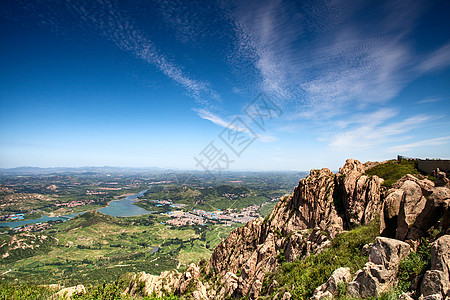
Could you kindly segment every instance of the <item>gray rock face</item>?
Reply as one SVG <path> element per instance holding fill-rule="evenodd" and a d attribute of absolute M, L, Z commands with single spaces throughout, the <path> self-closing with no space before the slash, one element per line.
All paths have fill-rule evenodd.
<path fill-rule="evenodd" d="M 450 272 L 450 235 L 444 235 L 434 242 L 431 249 L 431 270 L 428 270 L 425 274 L 422 282 L 421 289 L 422 296 L 426 299 L 442 299 L 446 297 L 450 297 L 450 284 L 449 280 Z"/>
<path fill-rule="evenodd" d="M 404 242 L 389 238 L 377 237 L 375 242 L 370 250 L 369 258 L 369 262 L 365 264 L 364 268 L 356 273 L 352 282 L 349 283 L 347 291 L 351 297 L 370 297 L 380 295 L 391 287 L 395 282 L 395 277 L 398 271 L 399 264 L 402 259 L 409 255 L 410 251 L 410 246 Z"/>
<path fill-rule="evenodd" d="M 332 297 L 334 295 L 337 293 L 339 284 L 343 283 L 346 284 L 351 280 L 350 268 L 346 268 L 342 267 L 344 268 L 339 268 L 335 270 L 327 281 L 327 282 L 318 287 L 314 292 L 314 295 L 310 299 L 318 300 Z"/>
<path fill-rule="evenodd" d="M 425 206 L 421 212 L 416 216 L 416 220 L 409 230 L 406 239 L 416 240 L 421 237 L 426 235 L 426 231 L 430 228 L 444 215 L 449 213 L 450 209 L 450 189 L 443 187 L 436 187 L 431 190 L 432 192 L 428 197 Z M 449 228 L 444 223 L 442 228 Z M 444 217 L 444 222 L 449 220 Z"/>
<path fill-rule="evenodd" d="M 377 237 L 369 252 L 369 262 L 371 262 L 378 265 L 382 265 L 385 269 L 390 270 L 395 270 L 397 269 L 401 259 L 409 255 L 410 251 L 411 251 L 410 246 L 406 243 L 398 240 L 387 238 L 381 237 Z"/>

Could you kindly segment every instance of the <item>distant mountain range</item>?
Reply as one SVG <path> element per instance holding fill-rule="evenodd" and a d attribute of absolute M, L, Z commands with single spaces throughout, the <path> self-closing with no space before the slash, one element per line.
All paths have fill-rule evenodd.
<path fill-rule="evenodd" d="M 168 171 L 165 169 L 154 167 L 133 168 L 127 167 L 112 167 L 108 166 L 98 167 L 94 166 L 78 167 L 52 167 L 44 168 L 38 167 L 22 166 L 24 167 L 8 168 L 0 168 L 0 175 L 40 175 L 45 174 L 78 173 L 134 173 L 157 172 L 164 172 Z"/>

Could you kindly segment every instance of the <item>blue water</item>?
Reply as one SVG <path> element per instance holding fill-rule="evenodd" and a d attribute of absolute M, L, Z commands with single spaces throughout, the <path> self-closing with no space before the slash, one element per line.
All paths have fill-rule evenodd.
<path fill-rule="evenodd" d="M 126 217 L 143 215 L 153 213 L 150 211 L 148 211 L 133 204 L 137 198 L 143 196 L 147 189 L 137 194 L 127 196 L 127 197 L 121 200 L 117 200 L 111 201 L 107 207 L 101 208 L 97 210 L 104 214 L 116 217 Z M 38 219 L 34 219 L 19 221 L 0 223 L 0 227 L 13 227 L 11 228 L 20 227 L 29 224 L 37 223 L 41 223 L 51 221 L 66 221 L 76 216 L 77 215 L 85 213 L 83 212 L 56 217 L 49 217 L 45 215 Z"/>
<path fill-rule="evenodd" d="M 0 223 L 0 227 L 10 227 L 14 228 L 19 227 L 30 224 L 37 223 L 41 223 L 51 221 L 58 221 L 58 220 L 62 221 L 66 221 L 76 216 L 77 215 L 85 213 L 83 211 L 82 213 L 78 213 L 72 214 L 56 217 L 51 217 L 43 215 L 41 218 L 37 219 L 33 219 L 20 221 L 10 222 Z"/>
<path fill-rule="evenodd" d="M 141 197 L 148 190 L 144 190 L 137 194 L 132 195 L 128 196 L 124 199 L 120 200 L 115 200 L 110 202 L 108 207 L 98 209 L 99 212 L 112 216 L 117 217 L 127 217 L 143 215 L 152 213 L 152 212 L 134 205 L 134 203 L 138 197 Z"/>

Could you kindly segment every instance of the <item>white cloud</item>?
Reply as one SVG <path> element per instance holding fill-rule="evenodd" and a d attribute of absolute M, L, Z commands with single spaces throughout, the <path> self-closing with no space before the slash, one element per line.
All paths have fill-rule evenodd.
<path fill-rule="evenodd" d="M 415 103 L 418 104 L 427 104 L 437 102 L 442 100 L 445 98 L 437 97 L 427 97 Z"/>
<path fill-rule="evenodd" d="M 367 115 L 368 119 L 367 123 L 364 122 L 364 116 L 361 116 L 361 122 L 356 123 L 357 125 L 347 130 L 339 132 L 332 137 L 329 146 L 341 151 L 358 150 L 370 149 L 376 146 L 378 147 L 391 142 L 397 142 L 406 138 L 405 134 L 427 121 L 431 119 L 431 116 L 423 115 L 419 115 L 408 118 L 398 122 L 392 122 L 388 123 L 392 118 L 383 117 L 376 111 L 375 113 Z M 392 112 L 390 116 L 394 116 Z"/>
<path fill-rule="evenodd" d="M 230 122 L 226 121 L 222 118 L 216 115 L 211 112 L 204 109 L 194 109 L 195 112 L 203 119 L 208 120 L 217 125 L 222 127 L 227 128 L 230 124 Z"/>
<path fill-rule="evenodd" d="M 358 14 L 367 9 L 364 4 L 338 0 L 331 3 L 318 1 L 311 4 L 294 4 L 281 1 L 237 1 L 230 5 L 230 16 L 236 32 L 235 51 L 231 57 L 231 64 L 239 66 L 243 61 L 252 63 L 260 78 L 259 88 L 275 98 L 293 117 L 313 119 L 319 117 L 325 119 L 345 114 L 350 110 L 361 108 L 374 104 L 383 104 L 397 96 L 408 83 L 422 74 L 416 67 L 419 57 L 412 48 L 408 33 L 413 29 L 424 10 L 422 6 L 426 4 L 419 1 L 415 3 L 393 3 L 389 1 L 377 3 L 377 9 L 371 9 L 373 16 L 362 21 Z M 444 46 L 422 63 L 422 69 L 431 69 L 439 65 L 446 67 L 450 51 Z"/>
<path fill-rule="evenodd" d="M 419 70 L 425 72 L 430 72 L 440 70 L 446 68 L 450 65 L 450 42 L 438 49 L 432 53 L 427 57 L 424 60 L 418 67 Z"/>
<path fill-rule="evenodd" d="M 376 126 L 392 118 L 398 114 L 398 112 L 391 108 L 385 108 L 377 110 L 371 113 L 353 115 L 352 117 L 343 119 L 336 122 L 335 124 L 338 128 L 342 129 L 347 127 L 353 124 L 368 124 L 371 126 Z"/>
<path fill-rule="evenodd" d="M 277 138 L 275 136 L 264 134 L 258 134 L 258 138 L 261 142 L 265 143 L 269 143 L 277 141 Z"/>
<path fill-rule="evenodd" d="M 91 24 L 102 34 L 120 48 L 129 52 L 137 57 L 158 68 L 164 74 L 186 90 L 188 95 L 192 97 L 198 102 L 204 105 L 208 105 L 213 101 L 221 100 L 219 94 L 211 88 L 209 82 L 194 79 L 183 72 L 181 67 L 176 64 L 165 55 L 161 54 L 151 41 L 147 38 L 145 33 L 134 25 L 130 20 L 121 14 L 121 11 L 114 7 L 112 3 L 107 0 L 99 0 L 96 2 L 89 2 L 89 6 L 84 6 L 78 3 L 76 5 L 72 4 L 72 8 L 78 12 L 83 20 Z"/>
<path fill-rule="evenodd" d="M 443 137 L 435 138 L 423 140 L 416 142 L 400 145 L 394 146 L 389 148 L 388 151 L 394 153 L 398 153 L 407 152 L 415 148 L 422 147 L 438 146 L 443 145 L 450 143 L 450 136 L 447 136 Z"/>
<path fill-rule="evenodd" d="M 247 117 L 241 116 L 233 116 L 230 122 L 225 120 L 213 113 L 204 109 L 194 109 L 195 112 L 202 118 L 209 121 L 221 127 L 230 129 L 236 131 L 246 133 L 252 136 L 256 136 L 254 132 L 250 132 L 248 128 L 246 127 L 250 122 Z M 266 134 L 257 134 L 256 137 L 258 140 L 264 143 L 269 143 L 273 142 L 278 139 L 274 136 Z M 241 126 L 240 122 L 232 122 L 238 118 L 246 123 Z"/>

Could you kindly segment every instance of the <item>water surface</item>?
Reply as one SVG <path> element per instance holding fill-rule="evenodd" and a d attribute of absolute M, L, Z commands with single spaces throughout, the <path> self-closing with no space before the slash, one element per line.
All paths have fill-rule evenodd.
<path fill-rule="evenodd" d="M 134 205 L 133 203 L 136 202 L 137 198 L 143 196 L 147 190 L 144 190 L 139 193 L 127 196 L 124 199 L 111 201 L 107 207 L 101 208 L 97 210 L 104 214 L 116 217 L 127 217 L 143 215 L 152 213 L 152 212 Z M 30 224 L 37 223 L 41 223 L 51 221 L 66 221 L 76 216 L 85 212 L 82 212 L 55 217 L 51 217 L 44 215 L 38 219 L 33 219 L 17 221 L 0 223 L 0 227 L 10 227 L 14 228 L 19 227 Z"/>
<path fill-rule="evenodd" d="M 124 199 L 111 201 L 107 207 L 101 208 L 97 210 L 104 214 L 116 217 L 127 217 L 143 215 L 152 213 L 152 212 L 142 208 L 135 205 L 134 204 L 137 198 L 143 196 L 147 189 L 137 194 L 126 196 Z"/>
<path fill-rule="evenodd" d="M 51 217 L 44 215 L 41 218 L 37 219 L 32 219 L 19 221 L 9 222 L 0 223 L 0 227 L 10 227 L 14 228 L 19 227 L 30 224 L 37 223 L 41 223 L 51 221 L 66 221 L 76 216 L 77 215 L 84 213 L 83 211 L 82 213 L 78 213 L 72 214 L 56 217 Z"/>

